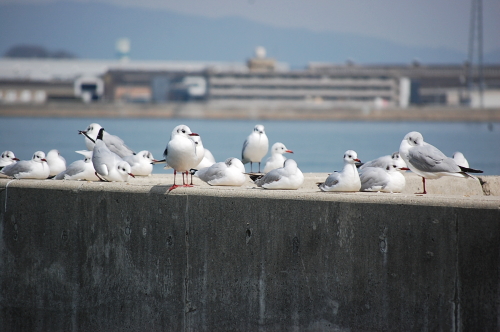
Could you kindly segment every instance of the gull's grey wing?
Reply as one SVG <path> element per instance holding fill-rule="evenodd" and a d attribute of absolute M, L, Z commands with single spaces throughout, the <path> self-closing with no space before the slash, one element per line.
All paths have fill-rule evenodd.
<path fill-rule="evenodd" d="M 416 146 L 409 149 L 408 158 L 410 164 L 411 164 L 419 170 L 425 172 L 460 172 L 460 169 L 452 159 L 443 154 L 440 150 L 429 144 L 426 144 L 422 146 Z"/>
<path fill-rule="evenodd" d="M 245 164 L 251 161 L 247 159 L 244 156 L 244 154 L 245 150 L 249 143 L 248 138 L 244 141 L 242 149 L 242 159 L 241 159 L 243 164 Z"/>
<path fill-rule="evenodd" d="M 283 169 L 275 169 L 266 174 L 262 177 L 261 178 L 256 180 L 255 183 L 260 187 L 265 184 L 267 184 L 278 181 L 282 178 L 282 173 Z"/>
<path fill-rule="evenodd" d="M 383 168 L 377 168 L 371 167 L 367 169 L 366 168 L 365 172 L 360 175 L 361 185 L 361 191 L 371 188 L 375 187 L 379 187 L 384 188 L 387 184 L 387 174 Z"/>
<path fill-rule="evenodd" d="M 123 140 L 117 136 L 105 133 L 103 136 L 103 140 L 111 151 L 122 157 L 135 154 L 135 152 L 127 146 L 125 144 Z"/>
<path fill-rule="evenodd" d="M 16 163 L 5 166 L 2 170 L 2 173 L 8 176 L 14 176 L 14 174 L 22 173 L 31 171 L 33 166 L 31 162 L 26 160 L 24 160 Z"/>
<path fill-rule="evenodd" d="M 339 173 L 335 171 L 334 173 L 330 174 L 327 178 L 324 183 L 324 186 L 329 187 L 333 186 L 337 184 L 338 184 L 339 180 Z"/>
<path fill-rule="evenodd" d="M 391 156 L 387 155 L 388 156 L 383 156 L 373 160 L 367 162 L 363 164 L 360 168 L 360 169 L 364 169 L 370 167 L 385 167 L 388 162 L 391 162 L 392 159 Z"/>
<path fill-rule="evenodd" d="M 205 168 L 202 169 L 197 172 L 197 176 L 202 180 L 207 183 L 210 181 L 222 178 L 224 175 L 224 170 L 227 169 L 227 168 L 224 162 L 219 162 L 209 167 Z"/>
<path fill-rule="evenodd" d="M 107 165 L 112 166 L 118 161 L 122 159 L 119 156 L 109 150 L 109 148 L 100 140 L 98 140 L 94 148 L 94 152 L 92 157 L 92 161 L 95 169 L 99 174 L 106 175 L 108 174 L 109 170 Z"/>
<path fill-rule="evenodd" d="M 78 160 L 70 164 L 66 170 L 58 174 L 55 178 L 56 180 L 63 179 L 65 175 L 72 176 L 76 175 L 84 171 L 86 162 L 82 160 Z"/>

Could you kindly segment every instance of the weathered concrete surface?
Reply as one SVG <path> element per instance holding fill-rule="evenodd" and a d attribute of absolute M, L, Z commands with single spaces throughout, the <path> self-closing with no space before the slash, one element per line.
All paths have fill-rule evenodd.
<path fill-rule="evenodd" d="M 134 179 L 129 183 L 99 183 L 66 181 L 0 180 L 0 281 L 1 331 L 351 331 L 496 331 L 500 329 L 500 197 L 459 193 L 454 195 L 428 194 L 324 193 L 308 188 L 298 191 L 269 191 L 260 189 L 211 187 L 179 188 L 167 194 L 172 176 L 155 176 L 144 179 Z M 307 175 L 311 187 L 316 178 L 324 175 Z"/>

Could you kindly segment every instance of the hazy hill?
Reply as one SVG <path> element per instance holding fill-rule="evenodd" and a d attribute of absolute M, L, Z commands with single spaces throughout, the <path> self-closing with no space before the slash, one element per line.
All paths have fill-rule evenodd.
<path fill-rule="evenodd" d="M 304 29 L 282 29 L 256 23 L 240 18 L 208 19 L 169 12 L 89 3 L 72 3 L 30 5 L 6 4 L 0 6 L 0 55 L 4 55 L 6 51 L 14 45 L 25 44 L 39 45 L 50 49 L 65 50 L 81 58 L 110 59 L 115 57 L 115 43 L 118 38 L 125 37 L 130 38 L 132 46 L 131 58 L 139 60 L 175 60 L 244 61 L 253 55 L 253 49 L 260 44 L 265 47 L 269 56 L 296 67 L 303 67 L 310 61 L 343 63 L 348 59 L 361 63 L 410 63 L 414 58 L 426 63 L 450 62 L 461 63 L 466 59 L 465 48 L 463 53 L 443 48 L 418 48 L 401 45 L 381 39 L 349 34 L 312 32 Z M 491 54 L 491 61 L 500 62 L 500 50 Z"/>

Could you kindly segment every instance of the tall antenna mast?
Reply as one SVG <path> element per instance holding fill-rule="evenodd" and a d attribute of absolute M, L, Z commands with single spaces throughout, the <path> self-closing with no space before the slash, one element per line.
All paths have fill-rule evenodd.
<path fill-rule="evenodd" d="M 471 99 L 472 91 L 474 88 L 474 49 L 476 37 L 477 36 L 478 69 L 478 81 L 479 103 L 480 108 L 484 108 L 484 86 L 483 63 L 483 23 L 482 0 L 472 0 L 469 40 L 468 61 L 469 69 L 468 76 L 468 83 L 469 99 Z M 477 29 L 477 35 L 476 32 L 476 27 Z"/>

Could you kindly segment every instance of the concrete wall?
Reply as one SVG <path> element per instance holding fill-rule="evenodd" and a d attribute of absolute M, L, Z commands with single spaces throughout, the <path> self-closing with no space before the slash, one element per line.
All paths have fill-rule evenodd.
<path fill-rule="evenodd" d="M 335 194 L 316 191 L 267 191 L 263 189 L 199 187 L 177 189 L 167 194 L 171 179 L 155 178 L 146 182 L 136 179 L 130 183 L 99 183 L 66 181 L 0 180 L 0 283 L 0 331 L 498 331 L 500 327 L 500 196 L 397 195 L 369 193 Z"/>

